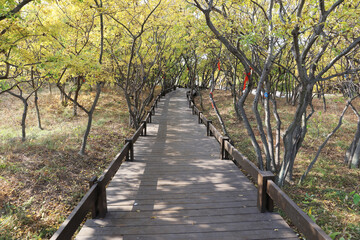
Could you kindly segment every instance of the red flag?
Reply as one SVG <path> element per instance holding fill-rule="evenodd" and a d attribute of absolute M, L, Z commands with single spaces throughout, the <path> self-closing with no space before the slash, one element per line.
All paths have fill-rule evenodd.
<path fill-rule="evenodd" d="M 218 62 L 218 70 L 220 71 L 221 70 L 220 63 L 220 59 Z"/>
<path fill-rule="evenodd" d="M 254 68 L 250 67 L 250 72 L 248 73 L 243 73 L 246 75 L 244 81 L 243 92 L 246 88 L 246 83 L 248 82 L 249 78 L 248 78 L 252 73 L 253 69 Z"/>
<path fill-rule="evenodd" d="M 248 81 L 248 75 L 246 74 L 244 82 L 243 91 L 246 89 L 246 84 Z"/>

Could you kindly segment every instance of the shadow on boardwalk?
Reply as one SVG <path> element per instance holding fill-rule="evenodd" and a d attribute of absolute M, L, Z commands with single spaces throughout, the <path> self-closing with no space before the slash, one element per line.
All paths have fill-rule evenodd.
<path fill-rule="evenodd" d="M 185 90 L 178 90 L 167 95 L 159 104 L 156 114 L 153 118 L 153 123 L 148 125 L 148 136 L 139 138 L 135 145 L 135 161 L 123 164 L 107 189 L 108 207 L 109 211 L 105 219 L 91 219 L 87 221 L 76 238 L 83 239 L 210 239 L 297 239 L 295 234 L 277 213 L 259 213 L 256 207 L 256 189 L 231 161 L 220 160 L 219 145 L 213 137 L 206 137 L 206 130 L 204 126 L 197 124 L 197 119 L 188 108 L 185 96 Z"/>

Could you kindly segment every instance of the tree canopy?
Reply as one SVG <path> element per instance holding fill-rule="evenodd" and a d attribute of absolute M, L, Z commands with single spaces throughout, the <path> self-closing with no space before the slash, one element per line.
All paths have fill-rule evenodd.
<path fill-rule="evenodd" d="M 306 135 L 307 121 L 311 118 L 313 93 L 323 94 L 327 91 L 343 90 L 358 83 L 360 30 L 358 18 L 360 9 L 358 0 L 348 1 L 339 0 L 283 1 L 224 0 L 214 1 L 201 0 L 185 1 L 161 0 L 154 1 L 146 0 L 116 1 L 105 0 L 25 1 L 2 0 L 0 11 L 0 79 L 1 93 L 7 92 L 20 98 L 26 106 L 27 99 L 44 83 L 56 83 L 66 101 L 74 102 L 74 115 L 78 107 L 88 114 L 89 120 L 81 152 L 84 153 L 87 135 L 90 130 L 92 117 L 103 86 L 107 84 L 118 87 L 124 94 L 129 112 L 131 126 L 138 127 L 158 85 L 165 88 L 177 85 L 186 85 L 193 90 L 199 87 L 220 88 L 231 86 L 234 98 L 234 108 L 247 130 L 257 156 L 259 168 L 278 172 L 280 185 L 287 176 L 291 178 L 294 161 Z M 292 123 L 286 127 L 283 137 L 283 158 L 280 150 L 281 120 L 277 116 L 275 95 L 277 91 L 286 92 L 290 102 L 298 107 Z M 257 129 L 252 128 L 243 105 L 253 88 L 257 91 L 251 108 L 256 116 Z M 78 101 L 78 94 L 84 94 L 85 89 L 92 89 L 96 84 L 96 92 L 89 109 Z M 272 105 L 277 120 L 276 135 L 274 137 L 270 122 Z M 264 102 L 265 114 L 260 116 L 259 102 Z M 22 124 L 25 128 L 26 114 Z M 224 133 L 227 127 L 222 123 Z M 247 76 L 245 82 L 243 71 Z"/>

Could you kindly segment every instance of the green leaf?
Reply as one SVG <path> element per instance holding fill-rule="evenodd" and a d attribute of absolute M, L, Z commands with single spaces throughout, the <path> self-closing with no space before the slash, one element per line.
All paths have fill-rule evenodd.
<path fill-rule="evenodd" d="M 353 201 L 355 205 L 358 205 L 360 202 L 360 195 L 356 193 L 355 195 L 354 193 Z"/>
<path fill-rule="evenodd" d="M 342 233 L 340 232 L 334 232 L 329 235 L 331 238 L 331 239 L 335 239 L 337 235 L 338 237 L 338 235 Z"/>

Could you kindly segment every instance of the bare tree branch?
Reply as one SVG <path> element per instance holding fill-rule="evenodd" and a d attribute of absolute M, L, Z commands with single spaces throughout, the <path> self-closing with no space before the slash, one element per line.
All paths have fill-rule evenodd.
<path fill-rule="evenodd" d="M 13 9 L 9 11 L 9 12 L 2 15 L 0 15 L 0 21 L 1 21 L 15 14 L 21 10 L 24 6 L 34 0 L 23 0 L 22 2 L 18 3 L 18 5 Z"/>

